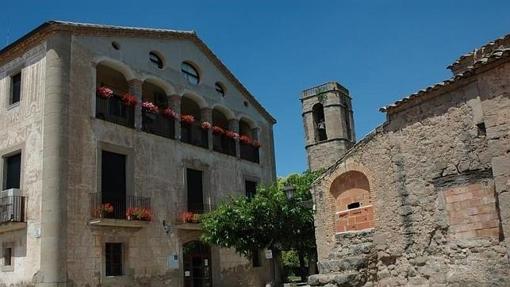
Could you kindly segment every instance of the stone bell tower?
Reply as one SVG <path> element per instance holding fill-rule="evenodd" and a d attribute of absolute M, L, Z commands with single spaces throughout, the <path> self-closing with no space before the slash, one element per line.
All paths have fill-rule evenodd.
<path fill-rule="evenodd" d="M 317 170 L 323 168 L 327 168 L 334 164 L 355 142 L 353 115 L 351 101 L 348 90 L 336 82 L 330 82 L 305 90 L 301 94 L 302 112 L 305 134 L 305 140 L 309 170 Z"/>

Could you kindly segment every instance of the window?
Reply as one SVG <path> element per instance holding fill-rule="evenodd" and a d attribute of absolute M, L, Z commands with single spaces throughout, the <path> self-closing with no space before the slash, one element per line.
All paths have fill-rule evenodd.
<path fill-rule="evenodd" d="M 122 260 L 123 262 L 122 255 L 122 243 L 106 243 L 105 248 L 105 261 L 106 271 L 105 276 L 119 276 L 123 275 L 122 268 Z"/>
<path fill-rule="evenodd" d="M 21 153 L 17 153 L 19 154 L 12 155 L 4 158 L 4 166 L 5 170 L 4 177 L 4 190 L 14 188 L 20 188 L 21 163 Z"/>
<path fill-rule="evenodd" d="M 119 43 L 114 41 L 114 42 L 111 43 L 112 47 L 116 50 L 119 50 L 120 48 L 120 44 Z"/>
<path fill-rule="evenodd" d="M 11 105 L 19 102 L 21 97 L 21 72 L 20 72 L 12 76 L 11 77 L 11 93 L 9 103 Z"/>
<path fill-rule="evenodd" d="M 313 106 L 313 116 L 315 132 L 315 140 L 318 141 L 322 141 L 327 140 L 327 136 L 324 111 L 323 106 L 323 105 L 319 103 Z"/>
<path fill-rule="evenodd" d="M 247 198 L 253 198 L 255 195 L 256 194 L 257 182 L 253 181 L 246 180 L 245 183 L 245 193 Z"/>
<path fill-rule="evenodd" d="M 181 73 L 182 71 L 184 77 L 189 83 L 193 85 L 197 85 L 198 84 L 200 79 L 199 76 L 198 72 L 191 64 L 184 62 L 181 65 Z"/>
<path fill-rule="evenodd" d="M 3 256 L 4 260 L 3 265 L 6 266 L 12 266 L 13 260 L 12 261 L 13 253 L 13 248 L 11 247 L 8 247 L 4 248 Z"/>
<path fill-rule="evenodd" d="M 204 213 L 203 192 L 203 172 L 199 170 L 187 169 L 186 175 L 187 177 L 187 197 L 188 211 L 196 213 Z"/>
<path fill-rule="evenodd" d="M 351 203 L 347 205 L 347 209 L 351 209 L 358 208 L 361 206 L 360 202 L 353 202 L 355 203 Z"/>
<path fill-rule="evenodd" d="M 113 207 L 113 213 L 108 216 L 118 219 L 125 219 L 126 209 L 126 193 L 127 188 L 126 181 L 126 155 L 106 151 L 102 151 L 101 168 L 101 188 L 102 204 L 110 203 Z"/>
<path fill-rule="evenodd" d="M 222 85 L 222 84 L 219 83 L 219 82 L 215 84 L 215 89 L 218 95 L 222 97 L 226 96 L 225 95 L 225 90 Z"/>
<path fill-rule="evenodd" d="M 149 54 L 149 60 L 160 69 L 164 68 L 163 67 L 163 61 L 161 57 L 162 56 L 159 56 L 157 52 L 151 51 Z"/>

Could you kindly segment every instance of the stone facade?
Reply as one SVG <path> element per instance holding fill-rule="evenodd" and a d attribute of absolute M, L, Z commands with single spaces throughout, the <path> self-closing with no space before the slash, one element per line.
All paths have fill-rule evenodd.
<path fill-rule="evenodd" d="M 360 141 L 343 155 L 336 158 L 336 163 L 317 180 L 312 189 L 316 208 L 315 221 L 320 273 L 309 278 L 311 286 L 510 286 L 509 244 L 510 224 L 510 155 L 510 37 L 507 36 L 464 56 L 453 66 L 454 78 L 423 90 L 383 109 L 387 114 L 387 121 Z M 352 174 L 364 174 L 369 185 L 357 190 L 356 194 L 369 194 L 369 200 L 364 196 L 347 196 L 350 189 L 340 187 L 348 184 Z M 354 210 L 372 211 L 374 216 L 373 228 L 358 227 L 358 213 L 339 218 L 338 211 L 350 213 Z M 355 209 L 346 208 L 347 200 L 357 204 Z M 342 220 L 355 224 L 351 229 Z"/>
<path fill-rule="evenodd" d="M 186 170 L 190 168 L 203 172 L 203 204 L 212 207 L 227 196 L 244 196 L 246 179 L 263 184 L 272 182 L 276 179 L 272 127 L 275 121 L 246 90 L 194 33 L 55 22 L 49 22 L 38 28 L 26 37 L 3 50 L 0 56 L 0 98 L 5 99 L 9 93 L 9 79 L 13 72 L 23 71 L 21 104 L 13 107 L 4 107 L 0 117 L 3 126 L 0 147 L 3 156 L 19 149 L 23 155 L 21 190 L 27 200 L 26 219 L 16 231 L 1 228 L 11 224 L 0 224 L 0 246 L 14 244 L 13 269 L 0 270 L 0 286 L 184 286 L 183 245 L 200 239 L 200 224 L 178 222 L 187 200 Z M 99 65 L 117 71 L 124 77 L 128 91 L 142 102 L 146 82 L 163 90 L 170 106 L 178 113 L 183 100 L 196 102 L 203 121 L 213 121 L 218 111 L 227 118 L 229 129 L 240 132 L 248 127 L 252 136 L 260 142 L 258 163 L 241 158 L 240 143 L 236 141 L 236 152 L 230 155 L 215 151 L 211 132 L 206 133 L 206 147 L 180 142 L 180 123 L 175 121 L 175 140 L 144 131 L 140 104 L 135 109 L 133 127 L 128 127 L 97 118 L 98 102 L 96 94 Z M 126 156 L 127 196 L 150 198 L 151 222 L 94 217 L 94 194 L 101 195 L 101 151 L 114 152 Z M 214 247 L 210 249 L 210 260 L 203 264 L 211 269 L 213 286 L 261 286 L 270 281 L 270 262 L 261 258 L 261 267 L 253 267 L 251 262 L 229 250 Z M 105 276 L 105 246 L 107 242 L 122 243 L 123 276 Z M 183 61 L 191 61 L 200 73 L 200 84 L 191 86 L 183 77 L 180 66 Z M 150 51 L 157 51 L 165 63 L 161 70 L 148 59 Z M 220 81 L 226 96 L 219 96 L 215 86 Z"/>

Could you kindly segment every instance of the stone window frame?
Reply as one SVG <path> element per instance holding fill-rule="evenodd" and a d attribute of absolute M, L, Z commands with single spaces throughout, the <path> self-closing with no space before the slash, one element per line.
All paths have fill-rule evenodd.
<path fill-rule="evenodd" d="M 23 98 L 23 75 L 24 75 L 23 71 L 26 65 L 25 63 L 20 63 L 13 68 L 7 71 L 6 74 L 6 79 L 8 79 L 7 90 L 7 96 L 5 99 L 5 104 L 6 110 L 10 110 L 15 108 L 19 106 Z M 11 103 L 13 90 L 12 89 L 12 77 L 18 74 L 22 75 L 21 76 L 20 91 L 20 98 L 19 102 Z"/>
<path fill-rule="evenodd" d="M 102 194 L 102 188 L 101 184 L 102 176 L 102 151 L 105 151 L 120 154 L 126 156 L 126 196 L 135 196 L 135 190 L 134 188 L 135 184 L 135 153 L 134 148 L 125 146 L 118 145 L 106 142 L 98 142 L 96 156 L 97 167 L 96 184 L 96 193 L 100 195 Z"/>
<path fill-rule="evenodd" d="M 214 198 L 212 192 L 212 179 L 210 165 L 200 160 L 196 159 L 182 159 L 182 170 L 183 174 L 182 178 L 183 182 L 183 187 L 180 197 L 179 201 L 182 205 L 182 207 L 187 206 L 187 192 L 188 188 L 187 183 L 187 169 L 192 169 L 202 171 L 203 175 L 202 182 L 202 188 L 204 209 L 206 208 L 205 206 L 212 208 L 214 203 Z"/>
<path fill-rule="evenodd" d="M 129 238 L 125 236 L 120 236 L 112 234 L 113 235 L 106 235 L 100 243 L 101 258 L 100 260 L 101 264 L 101 268 L 100 272 L 101 276 L 101 282 L 104 284 L 110 285 L 112 284 L 114 285 L 127 286 L 122 283 L 128 283 L 130 276 L 129 271 L 131 268 L 129 264 L 129 250 L 130 252 L 129 243 Z M 122 243 L 122 275 L 118 276 L 106 276 L 106 243 Z"/>
<path fill-rule="evenodd" d="M 25 147 L 24 142 L 23 144 L 19 144 L 9 148 L 0 151 L 1 159 L 0 170 L 0 174 L 2 177 L 1 186 L 1 190 L 5 190 L 4 189 L 6 182 L 6 167 L 5 169 L 6 162 L 6 158 L 17 154 L 21 154 L 20 178 L 20 185 L 19 189 L 22 193 L 23 190 L 24 172 L 25 154 L 24 149 L 25 151 Z"/>
<path fill-rule="evenodd" d="M 250 181 L 255 182 L 257 183 L 257 187 L 261 184 L 261 180 L 259 176 L 257 176 L 249 174 L 243 173 L 241 187 L 242 185 L 243 191 L 243 195 L 246 196 L 245 183 L 246 181 Z"/>
<path fill-rule="evenodd" d="M 2 244 L 2 252 L 1 256 L 2 260 L 1 271 L 4 272 L 12 272 L 14 271 L 15 261 L 15 256 L 14 256 L 16 248 L 15 247 L 15 243 L 13 242 L 6 242 Z M 11 265 L 5 265 L 5 260 L 4 253 L 6 248 L 11 248 Z"/>

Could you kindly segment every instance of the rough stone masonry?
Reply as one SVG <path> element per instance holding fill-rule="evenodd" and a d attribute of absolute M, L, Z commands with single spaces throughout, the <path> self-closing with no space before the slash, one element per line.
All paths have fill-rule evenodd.
<path fill-rule="evenodd" d="M 309 277 L 309 285 L 317 286 L 510 286 L 510 77 L 510 34 L 463 56 L 449 67 L 454 73 L 453 78 L 427 88 L 382 109 L 387 115 L 386 121 L 344 153 L 336 154 L 336 162 L 315 183 L 312 189 L 316 206 L 315 222 L 320 274 Z M 321 148 L 321 142 L 314 145 L 314 152 Z"/>

